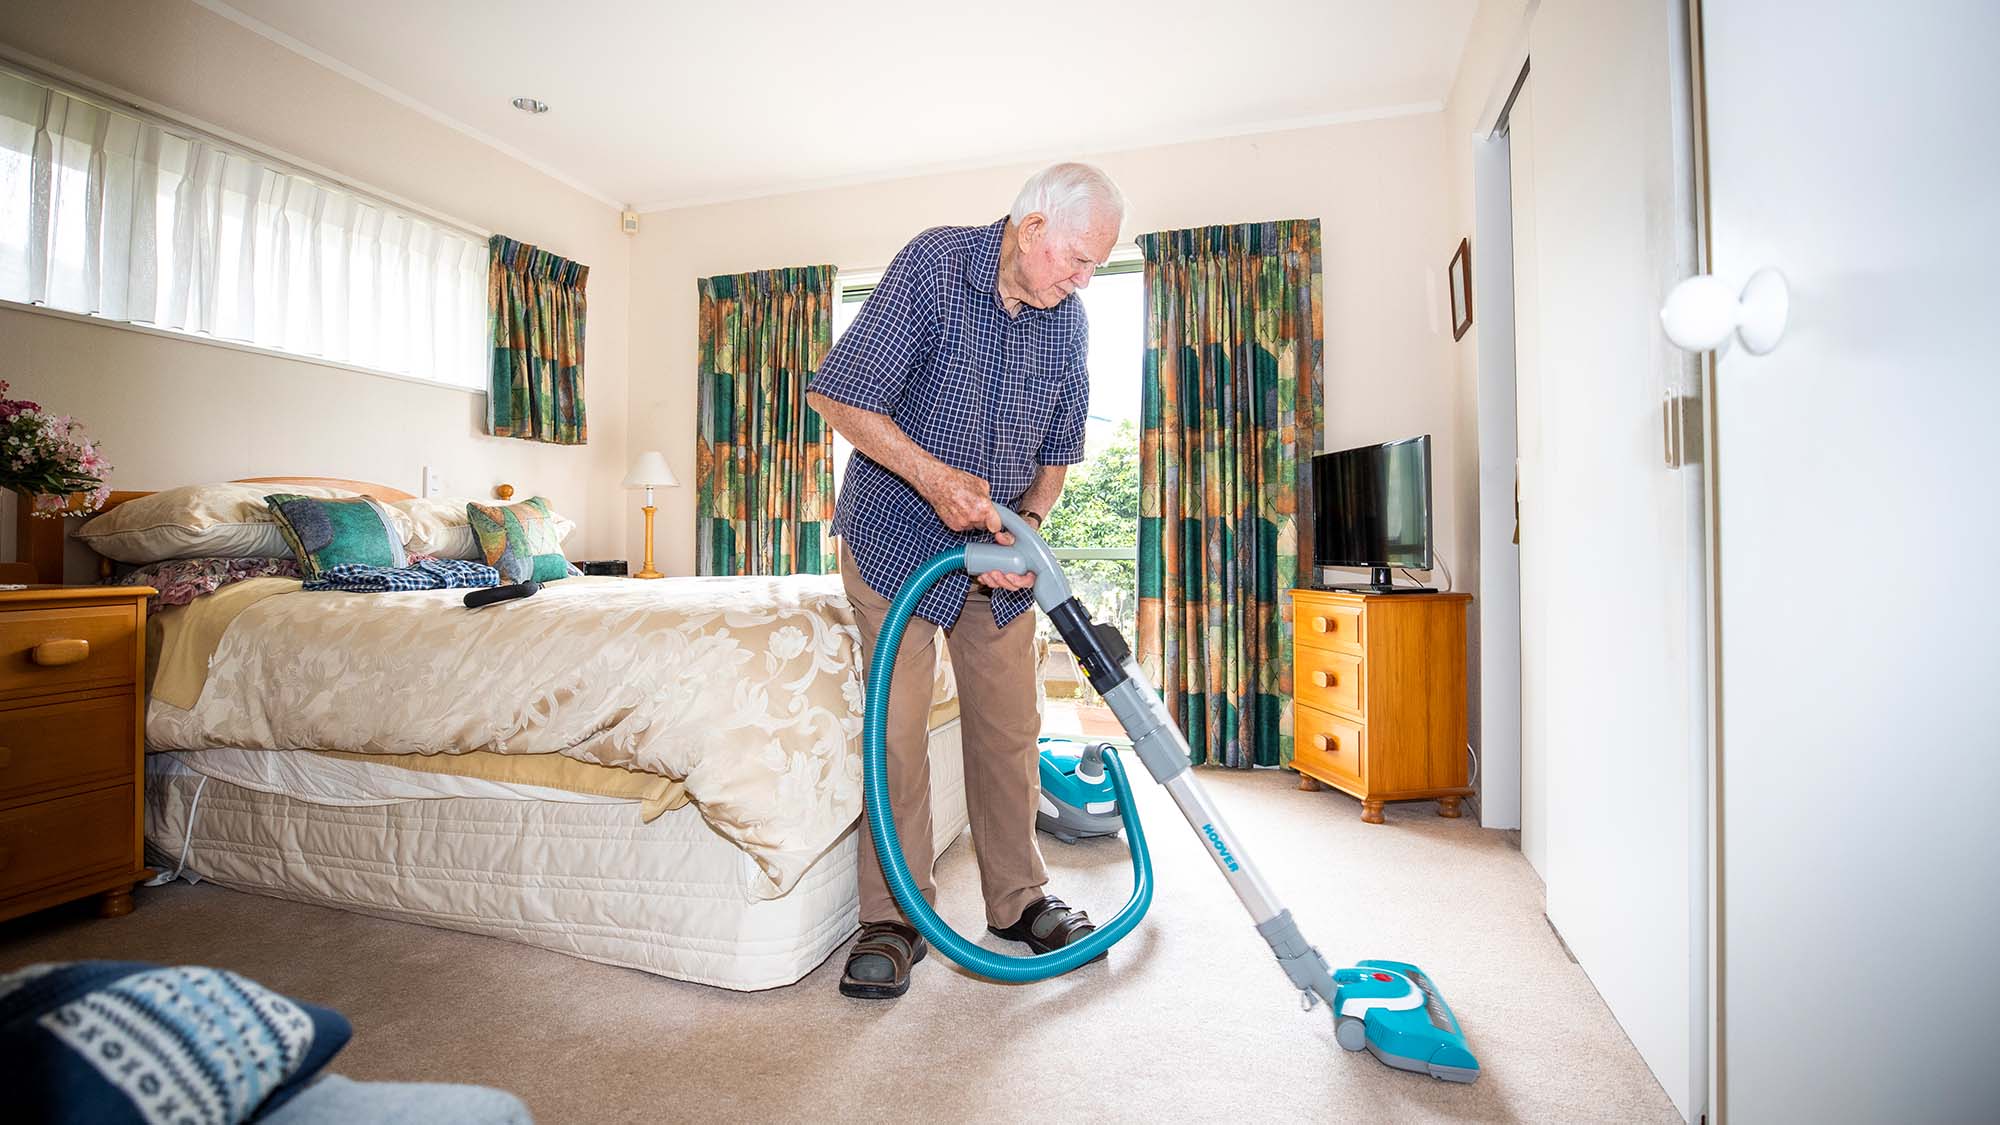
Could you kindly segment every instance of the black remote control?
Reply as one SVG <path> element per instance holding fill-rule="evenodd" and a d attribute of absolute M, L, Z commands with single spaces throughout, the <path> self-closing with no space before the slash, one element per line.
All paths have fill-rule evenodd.
<path fill-rule="evenodd" d="M 464 597 L 464 603 L 467 608 L 477 608 L 497 602 L 528 597 L 538 592 L 540 588 L 540 583 L 533 580 L 515 584 L 476 589 L 468 592 Z"/>

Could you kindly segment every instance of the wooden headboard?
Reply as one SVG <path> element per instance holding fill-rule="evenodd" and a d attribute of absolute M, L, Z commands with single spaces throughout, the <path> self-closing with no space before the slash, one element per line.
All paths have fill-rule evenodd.
<path fill-rule="evenodd" d="M 32 566 L 38 583 L 62 584 L 64 576 L 64 556 L 69 520 L 30 517 L 26 502 L 17 502 L 17 549 L 22 561 Z M 387 502 L 411 499 L 412 494 L 386 485 L 340 478 L 296 476 L 240 478 L 232 483 L 250 483 L 317 487 L 344 490 Z M 102 511 L 108 511 L 121 504 L 155 494 L 151 491 L 113 491 Z M 99 558 L 99 576 L 109 576 L 110 560 Z"/>

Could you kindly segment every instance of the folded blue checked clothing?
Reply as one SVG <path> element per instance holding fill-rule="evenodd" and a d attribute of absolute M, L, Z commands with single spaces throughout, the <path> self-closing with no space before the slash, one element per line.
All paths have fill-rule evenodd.
<path fill-rule="evenodd" d="M 304 582 L 303 589 L 309 591 L 334 591 L 370 593 L 497 586 L 501 581 L 496 568 L 482 563 L 463 560 L 430 558 L 417 561 L 406 567 L 399 568 L 361 564 L 341 564 L 326 569 L 316 578 Z"/>

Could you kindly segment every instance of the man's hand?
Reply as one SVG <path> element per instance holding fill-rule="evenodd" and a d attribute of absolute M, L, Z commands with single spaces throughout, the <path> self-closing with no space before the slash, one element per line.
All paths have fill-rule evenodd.
<path fill-rule="evenodd" d="M 955 531 L 1001 531 L 1002 525 L 990 499 L 990 486 L 984 479 L 937 462 L 933 471 L 924 482 L 923 495 L 946 526 Z"/>
<path fill-rule="evenodd" d="M 1001 589 L 1028 589 L 1034 585 L 1036 576 L 1032 571 L 1018 574 L 995 570 L 979 575 L 977 581 L 990 588 Z M 995 542 L 1001 545 L 1013 545 L 1014 537 L 1006 531 L 998 531 L 995 536 Z"/>
<path fill-rule="evenodd" d="M 1006 532 L 991 501 L 989 484 L 981 478 L 939 463 L 927 482 L 922 494 L 946 525 L 956 531 L 986 530 L 994 534 L 996 543 L 1010 546 L 1014 539 Z M 994 589 L 1025 589 L 1034 585 L 1033 573 L 1015 574 L 996 570 L 977 576 L 981 583 Z"/>

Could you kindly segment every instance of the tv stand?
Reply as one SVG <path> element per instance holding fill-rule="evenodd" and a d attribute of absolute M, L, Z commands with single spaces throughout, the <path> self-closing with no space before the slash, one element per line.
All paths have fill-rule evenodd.
<path fill-rule="evenodd" d="M 1362 821 L 1381 825 L 1385 801 L 1436 800 L 1440 817 L 1459 817 L 1462 798 L 1472 794 L 1467 747 L 1468 718 L 1464 621 L 1470 596 L 1459 593 L 1404 598 L 1297 590 L 1293 590 L 1292 767 L 1300 776 L 1299 788 L 1310 791 L 1327 785 L 1360 800 Z"/>

